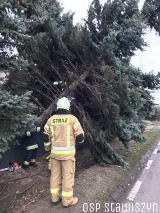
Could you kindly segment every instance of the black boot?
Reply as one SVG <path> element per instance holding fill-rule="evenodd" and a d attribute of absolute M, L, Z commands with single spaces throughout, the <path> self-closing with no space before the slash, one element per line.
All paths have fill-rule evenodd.
<path fill-rule="evenodd" d="M 25 171 L 26 171 L 30 170 L 29 165 L 27 165 L 23 164 L 22 167 Z"/>
<path fill-rule="evenodd" d="M 34 162 L 30 162 L 30 166 L 37 168 L 39 166 Z"/>

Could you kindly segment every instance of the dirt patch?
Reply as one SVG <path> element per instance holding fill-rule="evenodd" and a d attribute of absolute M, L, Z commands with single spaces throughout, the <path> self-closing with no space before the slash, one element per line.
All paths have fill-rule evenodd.
<path fill-rule="evenodd" d="M 37 169 L 34 168 L 27 172 L 22 169 L 12 172 L 8 172 L 8 171 L 0 173 L 0 213 L 17 212 L 34 212 L 35 206 L 37 212 L 44 212 L 45 202 L 47 206 L 46 212 L 49 212 L 51 208 L 49 188 L 49 184 L 50 172 L 48 169 L 47 162 L 45 162 L 45 156 L 44 156 L 37 159 L 38 161 L 39 168 Z M 87 169 L 96 164 L 91 154 L 87 148 L 78 150 L 76 158 L 77 159 L 76 168 L 77 168 L 76 175 L 76 180 L 80 179 L 79 178 L 79 174 L 83 173 L 84 170 L 89 170 Z"/>
<path fill-rule="evenodd" d="M 146 159 L 149 154 L 148 149 L 152 152 L 153 147 L 150 148 L 155 142 L 160 135 L 159 131 L 152 129 L 151 131 L 146 133 L 147 137 L 147 143 L 141 144 L 131 142 L 131 147 L 128 151 L 117 141 L 114 142 L 114 147 L 129 165 L 129 168 L 124 169 L 124 168 L 117 166 L 113 166 L 101 167 L 95 163 L 90 153 L 87 149 L 78 151 L 77 160 L 77 172 L 75 180 L 75 187 L 74 191 L 76 196 L 80 198 L 79 204 L 72 208 L 64 209 L 61 204 L 53 207 L 50 201 L 49 186 L 49 181 L 50 173 L 47 168 L 47 164 L 44 159 L 44 156 L 38 159 L 39 168 L 26 172 L 21 169 L 14 172 L 4 172 L 0 174 L 0 212 L 7 213 L 11 212 L 16 213 L 28 212 L 29 213 L 48 213 L 52 212 L 57 213 L 65 213 L 70 212 L 79 213 L 83 212 L 83 203 L 91 203 L 118 202 L 125 192 L 129 189 L 132 182 L 140 172 L 140 169 L 144 167 Z"/>

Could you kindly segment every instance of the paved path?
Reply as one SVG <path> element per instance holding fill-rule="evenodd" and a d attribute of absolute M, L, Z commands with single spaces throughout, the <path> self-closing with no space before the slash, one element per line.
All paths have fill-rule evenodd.
<path fill-rule="evenodd" d="M 124 201 L 123 202 L 122 206 L 125 210 L 121 210 L 121 213 L 127 212 L 132 213 L 141 212 L 148 213 L 152 213 L 157 212 L 155 213 L 160 213 L 160 151 L 160 142 L 158 142 L 157 146 L 150 157 L 150 158 L 146 164 L 146 166 L 142 172 L 141 176 L 140 176 L 131 190 Z"/>

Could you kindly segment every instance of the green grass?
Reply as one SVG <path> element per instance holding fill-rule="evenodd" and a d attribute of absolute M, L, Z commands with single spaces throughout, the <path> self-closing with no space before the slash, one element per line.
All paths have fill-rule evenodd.
<path fill-rule="evenodd" d="M 130 146 L 128 150 L 126 150 L 123 146 L 122 148 L 118 150 L 118 154 L 129 164 L 129 168 L 126 170 L 131 170 L 140 160 L 142 156 L 146 154 L 149 149 L 154 143 L 155 145 L 156 139 L 157 141 L 159 137 L 160 139 L 160 131 L 157 129 L 151 129 L 151 130 L 145 133 L 144 136 L 146 137 L 146 141 L 142 143 L 138 143 L 134 141 L 132 141 L 130 142 Z"/>
<path fill-rule="evenodd" d="M 134 141 L 131 141 L 130 143 L 130 147 L 128 150 L 122 146 L 121 147 L 121 148 L 117 150 L 117 152 L 125 161 L 128 165 L 127 169 L 123 169 L 121 168 L 117 169 L 117 166 L 114 166 L 116 171 L 118 174 L 117 176 L 109 180 L 109 187 L 107 188 L 105 188 L 104 192 L 103 192 L 95 198 L 95 201 L 101 203 L 105 202 L 112 194 L 120 184 L 124 181 L 126 176 L 140 161 L 143 155 L 145 155 L 147 152 L 158 139 L 159 137 L 160 139 L 160 130 L 156 129 L 151 129 L 151 130 L 145 133 L 144 136 L 146 137 L 146 141 L 142 143 L 138 143 Z M 110 168 L 109 166 L 108 170 Z"/>

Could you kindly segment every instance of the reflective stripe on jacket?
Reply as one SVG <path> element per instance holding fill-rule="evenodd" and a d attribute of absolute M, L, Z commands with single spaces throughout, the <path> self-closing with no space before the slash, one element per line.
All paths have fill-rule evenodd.
<path fill-rule="evenodd" d="M 26 150 L 30 150 L 37 149 L 38 148 L 38 144 L 34 144 L 36 145 L 26 146 Z"/>
<path fill-rule="evenodd" d="M 70 159 L 74 156 L 76 152 L 75 147 L 75 140 L 76 136 L 81 135 L 79 134 L 84 134 L 84 132 L 77 118 L 74 116 L 70 114 L 66 114 L 58 115 L 56 114 L 49 118 L 45 126 L 44 127 L 44 133 L 48 135 L 50 140 L 50 142 L 46 143 L 43 144 L 47 146 L 45 147 L 48 151 L 48 149 L 47 145 L 50 145 L 51 155 L 52 158 L 55 158 L 61 160 Z"/>
<path fill-rule="evenodd" d="M 34 132 L 28 131 L 26 131 L 26 135 L 25 136 L 24 141 L 26 149 L 26 150 L 30 150 L 37 149 L 38 147 L 39 139 L 38 135 L 40 131 L 40 127 L 36 127 Z"/>

